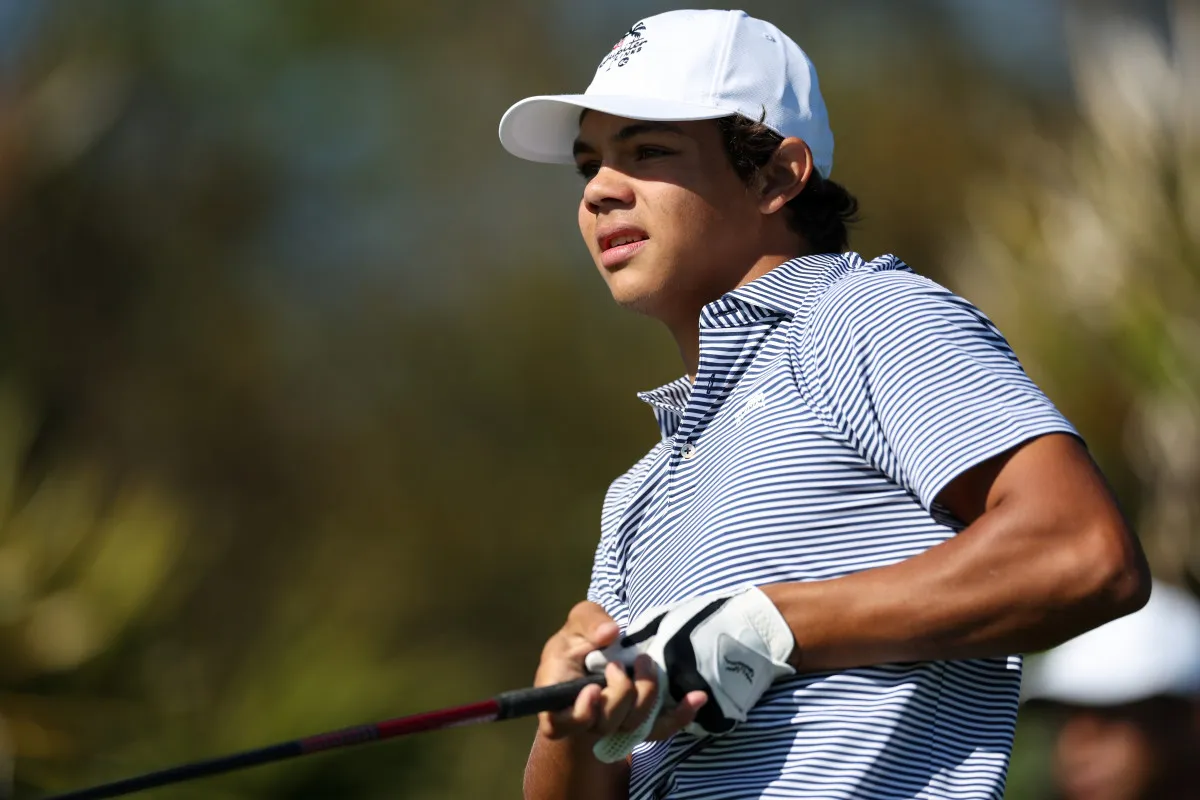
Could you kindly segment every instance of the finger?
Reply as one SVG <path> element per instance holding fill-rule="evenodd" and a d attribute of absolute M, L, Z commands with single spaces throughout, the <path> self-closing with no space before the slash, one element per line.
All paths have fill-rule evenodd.
<path fill-rule="evenodd" d="M 539 732 L 548 739 L 559 739 L 577 732 L 587 730 L 595 724 L 603 700 L 601 687 L 593 684 L 586 687 L 579 692 L 572 707 L 559 712 L 539 714 Z"/>
<path fill-rule="evenodd" d="M 588 673 L 585 661 L 588 654 L 608 646 L 619 636 L 619 629 L 615 623 L 607 622 L 597 626 L 593 637 L 588 637 L 563 631 L 551 638 L 543 649 L 542 660 L 543 668 L 549 662 L 553 662 L 557 665 L 552 669 L 539 668 L 537 679 L 547 684 L 569 680 L 584 676 Z M 541 685 L 535 681 L 535 685 Z"/>
<path fill-rule="evenodd" d="M 635 730 L 646 719 L 649 714 L 654 712 L 658 701 L 658 671 L 652 659 L 645 654 L 641 654 L 635 660 L 633 666 L 633 679 L 635 691 L 635 699 L 632 707 L 619 729 L 627 732 Z"/>
<path fill-rule="evenodd" d="M 694 721 L 697 713 L 709 700 L 708 695 L 701 691 L 689 692 L 672 710 L 660 714 L 648 738 L 652 740 L 666 739 L 678 732 Z"/>
<path fill-rule="evenodd" d="M 562 657 L 579 664 L 582 669 L 587 655 L 592 652 L 603 649 L 605 645 L 593 641 L 585 638 L 578 638 L 569 645 L 562 654 Z"/>
<path fill-rule="evenodd" d="M 578 695 L 572 707 L 559 712 L 539 714 L 539 731 L 549 739 L 559 739 L 587 729 L 594 725 L 602 700 L 600 687 L 595 685 L 585 687 Z"/>
<path fill-rule="evenodd" d="M 574 605 L 568 613 L 567 618 L 567 627 L 588 630 L 594 627 L 597 623 L 612 620 L 612 618 L 600 604 L 585 600 Z"/>
<path fill-rule="evenodd" d="M 572 680 L 587 675 L 584 663 L 584 657 L 572 652 L 569 647 L 562 645 L 558 649 L 554 649 L 548 644 L 540 660 L 534 679 L 534 687 L 540 687 Z"/>
<path fill-rule="evenodd" d="M 563 629 L 567 633 L 579 635 L 590 638 L 601 625 L 614 625 L 612 619 L 600 605 L 585 600 L 571 609 Z"/>
<path fill-rule="evenodd" d="M 602 694 L 604 699 L 596 722 L 591 730 L 602 735 L 606 735 L 619 729 L 633 706 L 636 696 L 633 682 L 620 665 L 615 663 L 609 663 L 604 670 L 607 685 Z"/>
<path fill-rule="evenodd" d="M 620 630 L 617 624 L 610 620 L 596 625 L 591 632 L 590 640 L 597 648 L 601 647 L 605 647 L 615 642 L 619 635 Z"/>
<path fill-rule="evenodd" d="M 596 625 L 590 631 L 568 631 L 567 636 L 567 648 L 573 656 L 579 653 L 585 654 L 590 651 L 604 648 L 616 641 L 619 636 L 620 629 L 613 621 L 606 621 Z"/>

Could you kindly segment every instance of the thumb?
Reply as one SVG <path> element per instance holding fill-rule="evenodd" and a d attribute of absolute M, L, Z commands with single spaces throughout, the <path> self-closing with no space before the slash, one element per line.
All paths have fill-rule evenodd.
<path fill-rule="evenodd" d="M 593 649 L 608 645 L 619 636 L 620 629 L 611 617 L 597 604 L 585 601 L 577 604 L 570 613 L 562 632 L 576 645 L 587 643 Z"/>
<path fill-rule="evenodd" d="M 585 656 L 585 667 L 589 672 L 602 673 L 608 663 L 617 663 L 628 669 L 632 668 L 640 650 L 635 647 L 623 647 L 618 644 L 614 644 L 600 650 L 593 650 Z"/>

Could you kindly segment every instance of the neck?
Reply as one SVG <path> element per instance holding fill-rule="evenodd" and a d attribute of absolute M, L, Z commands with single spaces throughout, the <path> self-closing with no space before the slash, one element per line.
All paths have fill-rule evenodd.
<path fill-rule="evenodd" d="M 736 284 L 714 296 L 704 300 L 700 307 L 691 307 L 677 318 L 663 320 L 675 340 L 688 377 L 694 382 L 698 370 L 699 354 L 699 317 L 703 306 L 718 299 L 726 293 L 741 287 L 762 276 L 785 262 L 802 255 L 803 253 L 781 254 L 763 255 L 737 280 Z"/>

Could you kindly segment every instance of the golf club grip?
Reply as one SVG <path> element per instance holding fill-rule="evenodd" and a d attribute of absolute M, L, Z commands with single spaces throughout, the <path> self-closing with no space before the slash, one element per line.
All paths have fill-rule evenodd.
<path fill-rule="evenodd" d="M 528 716 L 546 711 L 558 711 L 571 707 L 582 689 L 594 684 L 604 687 L 607 682 L 601 673 L 571 681 L 535 688 L 513 690 L 501 693 L 495 697 L 499 710 L 498 719 L 502 720 Z"/>

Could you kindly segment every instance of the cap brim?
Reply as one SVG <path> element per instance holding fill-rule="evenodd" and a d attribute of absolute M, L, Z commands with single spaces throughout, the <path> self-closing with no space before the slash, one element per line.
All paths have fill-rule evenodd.
<path fill-rule="evenodd" d="M 502 145 L 515 156 L 536 162 L 566 164 L 574 163 L 573 144 L 578 134 L 580 114 L 583 108 L 632 119 L 668 122 L 713 119 L 729 116 L 738 112 L 703 105 L 632 96 L 578 95 L 538 96 L 527 98 L 511 106 L 500 121 L 499 134 Z"/>

